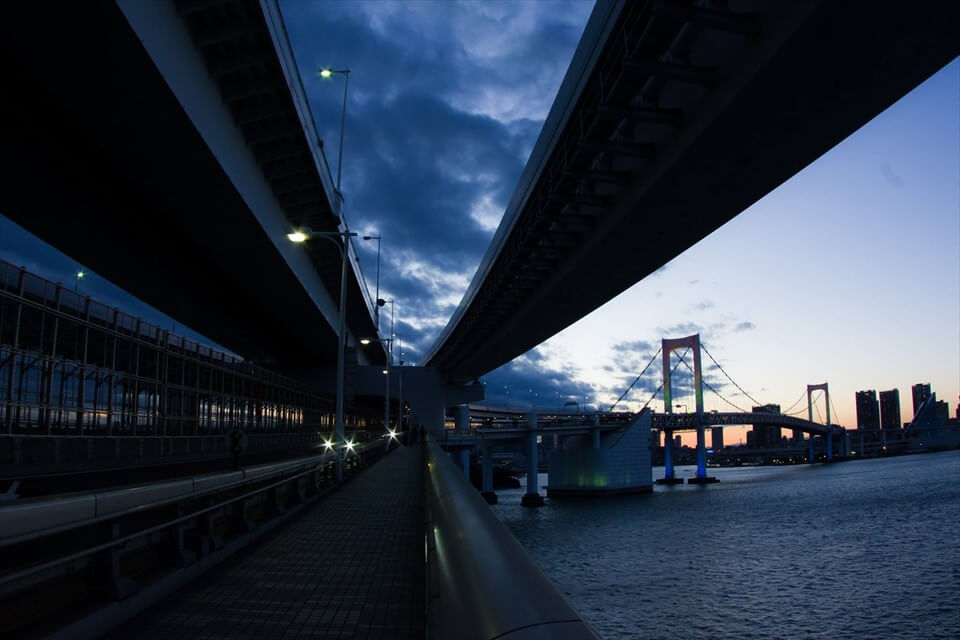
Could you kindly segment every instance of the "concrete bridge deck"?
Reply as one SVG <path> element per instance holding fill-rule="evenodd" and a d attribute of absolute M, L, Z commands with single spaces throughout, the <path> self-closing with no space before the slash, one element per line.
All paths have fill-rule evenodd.
<path fill-rule="evenodd" d="M 139 615 L 109 634 L 107 638 L 305 638 L 348 638 L 367 639 L 424 637 L 424 495 L 421 447 L 411 446 L 396 450 L 241 558 L 229 561 L 169 599 Z"/>

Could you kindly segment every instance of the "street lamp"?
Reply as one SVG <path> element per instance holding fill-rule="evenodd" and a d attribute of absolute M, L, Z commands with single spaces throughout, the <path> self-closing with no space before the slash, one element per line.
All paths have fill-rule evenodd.
<path fill-rule="evenodd" d="M 344 398 L 346 319 L 348 255 L 346 243 L 348 238 L 358 234 L 348 231 L 316 232 L 308 228 L 296 230 L 288 234 L 286 238 L 295 243 L 302 243 L 311 238 L 324 238 L 336 246 L 341 256 L 341 271 L 338 338 L 337 369 L 336 412 L 335 421 L 335 445 L 344 441 Z M 337 460 L 335 470 L 335 478 L 338 483 L 343 477 L 343 458 L 342 449 L 336 452 Z M 341 242 L 337 242 L 336 238 L 340 238 Z"/>
<path fill-rule="evenodd" d="M 388 432 L 392 431 L 390 423 L 390 401 L 389 397 L 390 391 L 390 370 L 392 355 L 392 344 L 393 338 L 377 339 L 364 338 L 360 340 L 361 344 L 368 345 L 374 342 L 387 345 L 387 359 L 385 367 L 382 372 L 385 377 L 384 425 L 384 427 Z"/>
<path fill-rule="evenodd" d="M 685 409 L 684 410 L 684 413 L 687 413 L 687 406 L 688 405 L 680 403 L 682 404 L 675 404 L 674 407 L 678 409 L 681 408 Z"/>
<path fill-rule="evenodd" d="M 85 275 L 86 275 L 84 271 L 80 270 L 75 275 L 75 292 L 79 292 L 79 283 L 81 279 L 85 277 Z"/>
<path fill-rule="evenodd" d="M 338 169 L 336 187 L 337 194 L 342 199 L 342 195 L 340 189 L 341 182 L 343 142 L 344 137 L 345 119 L 347 104 L 347 94 L 350 70 L 346 69 L 336 70 L 328 68 L 323 68 L 317 73 L 323 78 L 329 78 L 336 74 L 343 75 L 345 79 L 342 111 L 341 116 L 340 139 L 338 158 Z"/>

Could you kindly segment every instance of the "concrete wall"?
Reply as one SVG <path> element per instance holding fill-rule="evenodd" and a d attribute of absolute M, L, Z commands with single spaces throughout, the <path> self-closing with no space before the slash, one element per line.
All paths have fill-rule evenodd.
<path fill-rule="evenodd" d="M 548 496 L 612 493 L 646 492 L 652 490 L 652 472 L 650 454 L 651 413 L 645 410 L 625 431 L 608 432 L 601 435 L 599 448 L 592 448 L 592 438 L 585 436 L 567 439 L 562 449 L 551 452 L 548 456 L 549 479 L 548 484 Z"/>

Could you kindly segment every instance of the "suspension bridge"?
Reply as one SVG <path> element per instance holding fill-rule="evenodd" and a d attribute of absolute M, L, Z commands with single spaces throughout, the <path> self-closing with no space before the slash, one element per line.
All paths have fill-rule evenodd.
<path fill-rule="evenodd" d="M 780 442 L 779 429 L 791 429 L 795 446 L 806 441 L 809 463 L 816 460 L 815 450 L 823 450 L 827 461 L 833 461 L 835 446 L 846 454 L 850 446 L 844 428 L 830 422 L 832 404 L 827 383 L 810 384 L 794 403 L 781 413 L 779 405 L 763 404 L 738 384 L 702 343 L 698 333 L 681 338 L 665 339 L 640 373 L 607 411 L 594 414 L 526 411 L 523 426 L 518 422 L 519 412 L 461 405 L 457 410 L 454 430 L 446 432 L 445 446 L 460 453 L 462 469 L 468 471 L 471 450 L 482 450 L 482 492 L 489 501 L 495 501 L 491 481 L 490 444 L 525 440 L 524 453 L 527 459 L 527 492 L 523 502 L 534 505 L 541 503 L 537 487 L 539 471 L 537 437 L 556 436 L 559 450 L 602 449 L 605 438 L 609 448 L 617 447 L 625 432 L 646 430 L 658 439 L 663 434 L 664 476 L 655 482 L 662 484 L 682 483 L 674 472 L 674 432 L 696 431 L 697 471 L 689 483 L 708 483 L 717 481 L 706 473 L 706 428 L 746 425 L 777 430 L 776 443 Z M 662 382 L 637 412 L 616 410 L 654 365 L 662 357 Z M 741 394 L 756 405 L 753 411 L 745 410 L 704 379 L 700 353 L 706 353 L 713 364 Z M 695 412 L 673 413 L 673 381 L 681 363 L 692 376 Z M 703 386 L 737 411 L 704 411 Z M 587 464 L 590 474 L 579 468 L 579 485 L 587 485 L 581 478 L 601 476 L 606 484 L 606 471 L 599 459 Z M 665 412 L 659 413 L 650 410 L 650 403 L 662 396 Z M 649 467 L 650 440 L 640 458 Z M 632 468 L 635 460 L 607 462 Z M 826 421 L 818 409 L 821 399 L 825 407 Z M 634 488 L 649 488 L 642 479 Z M 479 420 L 478 428 L 471 429 L 471 420 Z M 581 486 L 576 492 L 590 492 L 586 486 Z M 677 351 L 676 362 L 671 365 L 671 356 Z M 686 358 L 692 354 L 692 365 Z M 805 396 L 806 406 L 800 406 Z M 820 421 L 814 421 L 815 412 Z"/>

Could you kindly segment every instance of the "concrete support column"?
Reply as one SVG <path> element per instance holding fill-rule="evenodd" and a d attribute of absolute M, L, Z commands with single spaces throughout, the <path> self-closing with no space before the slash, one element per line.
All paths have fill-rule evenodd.
<path fill-rule="evenodd" d="M 539 494 L 538 471 L 537 424 L 537 414 L 532 411 L 527 414 L 527 430 L 528 428 L 526 453 L 527 455 L 527 491 L 522 498 L 522 505 L 527 506 L 542 506 L 544 503 L 543 497 Z"/>
<path fill-rule="evenodd" d="M 670 480 L 674 479 L 674 473 L 672 457 L 673 435 L 673 431 L 668 429 L 664 431 L 664 455 L 665 475 L 665 479 Z"/>
<path fill-rule="evenodd" d="M 492 462 L 491 447 L 488 441 L 482 440 L 480 443 L 480 452 L 482 456 L 482 464 L 481 469 L 482 473 L 481 488 L 481 494 L 489 505 L 497 504 L 498 497 L 493 488 L 493 469 Z"/>
<path fill-rule="evenodd" d="M 809 448 L 808 459 L 809 463 L 813 464 L 815 460 L 814 447 L 814 434 L 810 433 L 808 438 Z"/>
<path fill-rule="evenodd" d="M 599 415 L 594 415 L 593 418 L 592 441 L 592 448 L 596 449 L 600 449 L 600 419 Z"/>
<path fill-rule="evenodd" d="M 707 477 L 706 470 L 706 443 L 705 428 L 698 414 L 697 437 L 697 470 L 696 477 L 699 479 L 703 479 Z"/>
<path fill-rule="evenodd" d="M 470 455 L 471 449 L 464 447 L 459 450 L 460 465 L 468 481 L 469 481 L 470 477 Z"/>
<path fill-rule="evenodd" d="M 457 431 L 465 432 L 470 430 L 470 412 L 468 404 L 461 404 L 456 407 L 455 427 Z"/>
<path fill-rule="evenodd" d="M 829 430 L 826 435 L 827 443 L 827 461 L 832 461 L 833 457 L 833 432 Z"/>

